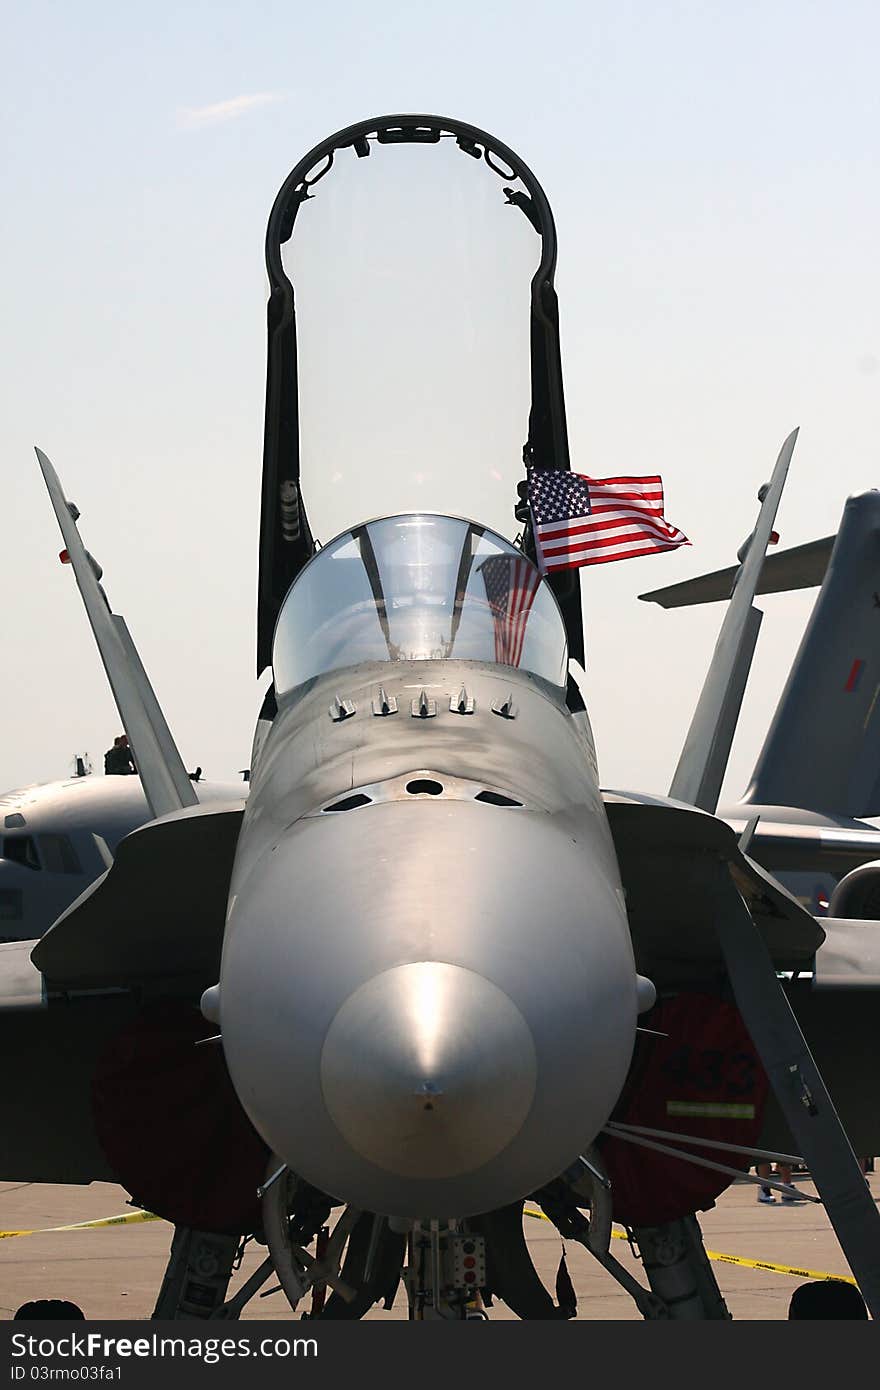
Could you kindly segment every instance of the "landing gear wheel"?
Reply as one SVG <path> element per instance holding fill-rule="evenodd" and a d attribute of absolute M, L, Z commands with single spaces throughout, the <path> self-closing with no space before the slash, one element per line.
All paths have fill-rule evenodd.
<path fill-rule="evenodd" d="M 268 1249 L 278 1279 L 291 1307 L 294 1311 L 308 1290 L 314 1287 L 329 1287 L 348 1303 L 355 1300 L 355 1291 L 339 1277 L 343 1250 L 360 1215 L 355 1209 L 346 1206 L 335 1226 L 320 1259 L 315 1258 L 298 1242 L 292 1228 L 291 1214 L 301 1180 L 273 1156 L 267 1170 L 271 1178 L 264 1186 L 262 1198 L 262 1223 Z"/>

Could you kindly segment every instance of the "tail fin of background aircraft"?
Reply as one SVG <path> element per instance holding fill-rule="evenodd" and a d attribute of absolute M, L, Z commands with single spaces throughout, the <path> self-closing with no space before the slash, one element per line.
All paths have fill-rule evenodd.
<path fill-rule="evenodd" d="M 670 788 L 669 796 L 714 813 L 716 808 L 763 614 L 752 605 L 797 436 L 797 428 L 786 439 L 780 451 L 769 486 L 761 490 L 762 506 L 753 532 L 747 543 L 742 564 L 734 576 L 733 590 L 707 674 Z"/>
<path fill-rule="evenodd" d="M 37 447 L 36 453 L 78 585 L 120 716 L 132 749 L 146 799 L 155 817 L 198 804 L 198 799 L 123 618 L 112 613 L 105 594 L 99 583 L 100 574 L 84 547 L 76 525 L 77 510 L 68 503 L 54 468 L 45 454 Z"/>
<path fill-rule="evenodd" d="M 819 812 L 860 818 L 880 815 L 880 491 L 872 490 L 848 498 L 819 594 L 744 799 L 753 804 L 795 806 Z"/>
<path fill-rule="evenodd" d="M 822 585 L 744 799 L 747 804 L 797 807 L 829 815 L 862 818 L 880 815 L 880 491 L 870 490 L 848 498 L 837 534 L 765 558 L 757 593 L 780 592 Z M 670 609 L 729 598 L 736 567 L 702 576 L 640 596 Z"/>

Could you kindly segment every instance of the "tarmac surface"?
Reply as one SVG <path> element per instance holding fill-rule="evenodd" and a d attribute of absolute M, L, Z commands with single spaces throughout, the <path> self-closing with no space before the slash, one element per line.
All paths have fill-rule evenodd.
<path fill-rule="evenodd" d="M 163 1221 L 142 1224 L 63 1232 L 50 1232 L 0 1239 L 0 1320 L 12 1318 L 17 1307 L 33 1298 L 66 1298 L 79 1304 L 88 1319 L 149 1319 L 165 1271 L 172 1231 Z M 823 1208 L 812 1203 L 760 1205 L 756 1199 L 757 1187 L 738 1181 L 700 1219 L 707 1250 L 767 1263 L 792 1266 L 799 1270 L 847 1277 L 851 1274 Z M 102 1182 L 83 1187 L 0 1182 L 0 1230 L 40 1229 L 131 1212 L 124 1189 Z M 733 1319 L 785 1320 L 791 1293 L 806 1277 L 716 1261 L 712 1267 Z M 641 1320 L 641 1316 L 627 1293 L 577 1243 L 564 1243 L 569 1273 L 578 1297 L 578 1320 Z M 564 1242 L 548 1221 L 526 1217 L 526 1231 L 532 1259 L 546 1287 L 552 1292 Z M 251 1301 L 244 1310 L 243 1319 L 291 1319 L 292 1313 L 281 1291 Z M 611 1252 L 645 1286 L 647 1279 L 625 1239 L 613 1239 Z M 251 1245 L 229 1288 L 231 1294 L 265 1257 L 264 1247 Z M 391 1312 L 376 1306 L 367 1317 L 390 1320 L 406 1318 L 405 1296 L 400 1288 Z M 489 1310 L 492 1321 L 515 1316 L 498 1302 Z M 880 1174 L 868 1176 L 876 1199 L 880 1193 Z M 795 1181 L 807 1193 L 816 1192 L 808 1178 Z"/>

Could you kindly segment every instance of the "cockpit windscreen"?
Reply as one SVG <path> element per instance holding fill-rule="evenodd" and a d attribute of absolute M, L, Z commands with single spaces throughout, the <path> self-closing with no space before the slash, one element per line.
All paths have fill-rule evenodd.
<path fill-rule="evenodd" d="M 315 556 L 297 578 L 281 608 L 274 639 L 273 664 L 276 689 L 280 696 L 317 675 L 366 662 L 460 658 L 516 667 L 564 687 L 567 668 L 567 646 L 563 620 L 554 596 L 534 565 L 502 538 L 466 521 L 437 515 L 411 514 L 372 521 L 338 537 Z"/>

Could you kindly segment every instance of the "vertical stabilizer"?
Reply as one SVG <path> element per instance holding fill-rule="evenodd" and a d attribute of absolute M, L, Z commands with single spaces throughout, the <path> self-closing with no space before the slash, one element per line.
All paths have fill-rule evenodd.
<path fill-rule="evenodd" d="M 112 613 L 99 581 L 100 574 L 84 547 L 76 525 L 77 511 L 67 501 L 56 473 L 48 457 L 37 447 L 37 456 L 88 617 L 122 722 L 131 745 L 144 793 L 153 815 L 157 817 L 198 803 L 197 797 L 123 618 Z"/>
<path fill-rule="evenodd" d="M 826 814 L 860 818 L 880 815 L 880 491 L 872 490 L 848 498 L 823 583 L 744 799 L 754 804 L 798 807 Z"/>
<path fill-rule="evenodd" d="M 670 788 L 670 796 L 713 813 L 716 808 L 763 614 L 752 606 L 797 437 L 797 428 L 783 442 L 770 483 L 759 494 L 762 504 L 757 523 L 741 554 L 743 561 L 733 581 L 733 590 L 707 674 Z"/>

